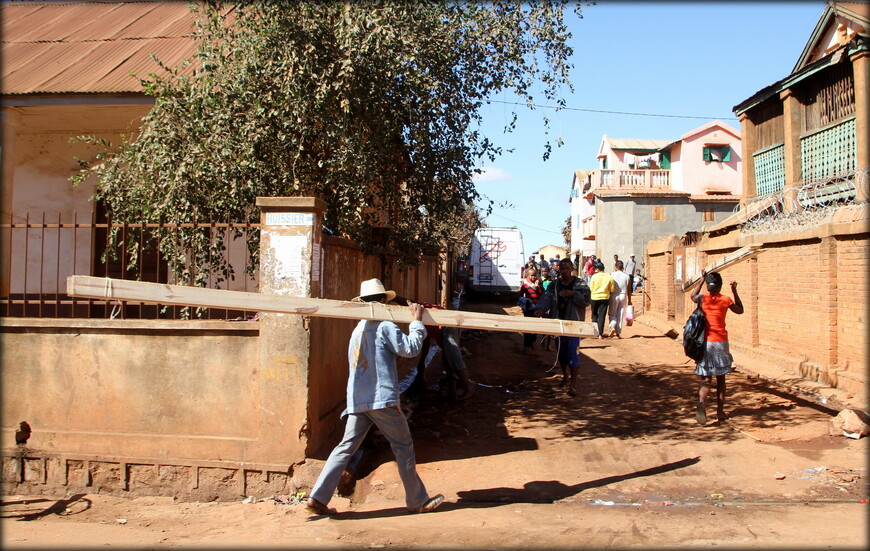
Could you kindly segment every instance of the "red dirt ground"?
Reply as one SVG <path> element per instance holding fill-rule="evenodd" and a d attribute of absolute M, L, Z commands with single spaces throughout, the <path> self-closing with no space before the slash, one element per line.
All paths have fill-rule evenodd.
<path fill-rule="evenodd" d="M 2 505 L 2 548 L 88 547 L 157 548 L 171 547 L 426 548 L 568 548 L 649 546 L 656 547 L 866 547 L 867 441 L 828 435 L 828 425 L 836 411 L 737 370 L 728 377 L 728 423 L 699 426 L 694 417 L 697 379 L 679 344 L 640 322 L 624 330 L 623 339 L 583 339 L 577 397 L 569 397 L 559 385 L 559 369 L 547 374 L 556 352 L 523 353 L 520 334 L 465 330 L 462 341 L 476 394 L 466 401 L 449 402 L 438 383 L 437 358 L 426 377 L 434 384 L 415 407 L 410 422 L 416 445 L 419 472 L 431 493 L 443 493 L 447 500 L 434 514 L 406 515 L 402 488 L 388 446 L 376 436 L 370 440 L 352 498 L 334 498 L 338 516 L 311 518 L 290 495 L 283 504 L 268 496 L 254 496 L 253 503 L 185 503 L 166 498 L 125 499 L 98 495 L 41 497 L 5 496 Z M 518 308 L 507 302 L 470 303 L 467 309 L 521 316 Z M 311 460 L 325 459 L 327 446 Z"/>

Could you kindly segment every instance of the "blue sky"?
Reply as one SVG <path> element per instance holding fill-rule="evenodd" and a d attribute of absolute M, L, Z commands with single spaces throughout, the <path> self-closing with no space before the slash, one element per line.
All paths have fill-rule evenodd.
<path fill-rule="evenodd" d="M 574 170 L 597 168 L 595 157 L 603 134 L 616 138 L 676 139 L 684 133 L 718 118 L 740 131 L 732 108 L 759 90 L 790 74 L 826 5 L 822 0 L 767 2 L 633 2 L 600 0 L 596 6 L 583 7 L 581 20 L 572 13 L 568 18 L 574 52 L 571 79 L 575 91 L 563 94 L 568 108 L 664 115 L 671 117 L 626 115 L 572 110 L 534 109 L 501 103 L 517 101 L 511 94 L 489 98 L 494 101 L 483 109 L 483 131 L 505 149 L 515 149 L 484 165 L 485 173 L 477 179 L 477 192 L 499 204 L 485 221 L 490 226 L 518 227 L 522 232 L 527 256 L 546 244 L 564 245 L 560 230 L 570 214 L 569 194 Z M 543 162 L 544 144 L 547 137 L 554 141 L 560 136 L 565 144 Z M 517 129 L 511 134 L 502 134 L 513 110 L 519 114 Z M 550 118 L 549 136 L 544 133 L 543 116 Z"/>

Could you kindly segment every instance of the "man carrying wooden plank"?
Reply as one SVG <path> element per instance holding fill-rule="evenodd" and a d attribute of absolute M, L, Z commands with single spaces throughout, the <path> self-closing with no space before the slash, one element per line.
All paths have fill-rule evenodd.
<path fill-rule="evenodd" d="M 413 357 L 419 354 L 427 333 L 422 322 L 424 307 L 412 302 L 408 307 L 413 318 L 406 336 L 394 322 L 361 320 L 353 331 L 348 349 L 349 375 L 347 386 L 347 407 L 340 417 L 347 417 L 344 437 L 330 454 L 306 504 L 308 510 L 319 515 L 330 515 L 336 512 L 327 506 L 336 489 L 343 471 L 374 424 L 390 443 L 405 490 L 407 508 L 411 513 L 430 512 L 443 502 L 444 497 L 440 494 L 430 498 L 422 481 L 417 473 L 414 446 L 406 418 L 401 410 L 396 357 Z M 395 298 L 396 292 L 386 290 L 380 280 L 373 279 L 362 282 L 359 296 L 354 301 L 385 303 Z"/>

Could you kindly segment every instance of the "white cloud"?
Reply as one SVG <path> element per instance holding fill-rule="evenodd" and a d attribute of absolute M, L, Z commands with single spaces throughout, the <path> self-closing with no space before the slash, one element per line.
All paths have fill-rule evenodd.
<path fill-rule="evenodd" d="M 476 183 L 500 182 L 513 181 L 513 176 L 503 169 L 496 167 L 483 167 L 483 172 L 474 176 L 472 180 Z"/>

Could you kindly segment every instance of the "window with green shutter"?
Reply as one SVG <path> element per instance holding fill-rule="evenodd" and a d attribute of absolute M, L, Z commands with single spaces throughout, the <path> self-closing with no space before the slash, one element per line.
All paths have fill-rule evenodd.
<path fill-rule="evenodd" d="M 660 169 L 666 170 L 671 168 L 670 151 L 666 151 L 661 153 L 661 158 Z"/>
<path fill-rule="evenodd" d="M 703 147 L 703 160 L 706 162 L 726 162 L 730 161 L 731 155 L 731 148 L 727 145 L 708 145 Z"/>

